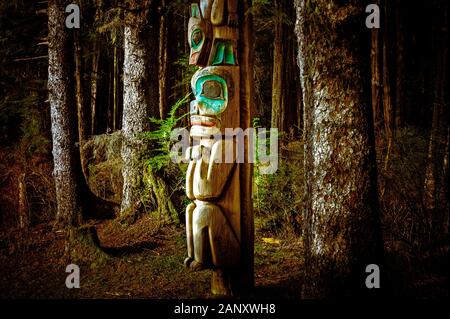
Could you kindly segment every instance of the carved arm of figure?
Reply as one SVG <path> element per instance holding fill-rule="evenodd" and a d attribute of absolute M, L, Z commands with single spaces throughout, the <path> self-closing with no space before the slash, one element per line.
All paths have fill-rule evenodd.
<path fill-rule="evenodd" d="M 235 166 L 235 156 L 231 157 L 231 163 L 225 163 L 225 152 L 233 152 L 233 141 L 225 141 L 221 140 L 214 143 L 211 148 L 209 158 L 206 156 L 202 156 L 202 153 L 206 147 L 202 145 L 197 145 L 188 149 L 187 153 L 192 156 L 193 160 L 190 161 L 187 172 L 186 185 L 186 191 L 188 198 L 193 200 L 196 199 L 206 201 L 213 201 L 221 196 L 222 193 L 234 166 Z"/>

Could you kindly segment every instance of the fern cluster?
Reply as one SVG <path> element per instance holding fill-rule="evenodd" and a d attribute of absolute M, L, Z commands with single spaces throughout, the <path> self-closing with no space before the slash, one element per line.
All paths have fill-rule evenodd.
<path fill-rule="evenodd" d="M 154 130 L 142 133 L 142 139 L 154 142 L 155 144 L 151 151 L 151 157 L 146 162 L 147 165 L 154 170 L 158 171 L 168 166 L 173 155 L 171 151 L 171 147 L 174 141 L 171 139 L 171 135 L 174 129 L 177 128 L 181 120 L 186 117 L 189 113 L 185 113 L 179 117 L 176 112 L 187 103 L 190 93 L 183 98 L 177 101 L 171 108 L 166 118 L 162 119 L 153 117 L 149 118 L 150 122 L 158 128 Z"/>

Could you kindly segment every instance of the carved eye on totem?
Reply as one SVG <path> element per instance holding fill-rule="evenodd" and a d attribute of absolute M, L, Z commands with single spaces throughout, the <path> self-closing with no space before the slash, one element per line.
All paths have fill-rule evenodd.
<path fill-rule="evenodd" d="M 199 76 L 198 78 L 194 76 L 193 90 L 196 97 L 196 101 L 198 102 L 199 114 L 202 115 L 213 115 L 217 116 L 223 112 L 226 109 L 228 101 L 228 94 L 227 83 L 224 78 L 216 74 L 206 74 L 208 75 Z"/>
<path fill-rule="evenodd" d="M 198 49 L 201 45 L 203 41 L 204 37 L 203 32 L 199 29 L 197 29 L 193 31 L 191 37 L 191 47 L 194 49 Z"/>
<path fill-rule="evenodd" d="M 204 97 L 211 99 L 219 99 L 223 100 L 223 94 L 222 87 L 221 83 L 212 80 L 208 80 L 203 83 L 201 95 Z"/>

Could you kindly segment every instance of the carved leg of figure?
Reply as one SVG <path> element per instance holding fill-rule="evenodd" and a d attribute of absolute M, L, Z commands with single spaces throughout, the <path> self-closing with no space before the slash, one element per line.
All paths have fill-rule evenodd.
<path fill-rule="evenodd" d="M 193 218 L 192 223 L 193 227 L 194 251 L 195 260 L 191 262 L 190 267 L 194 270 L 201 270 L 211 264 L 216 268 L 235 268 L 239 263 L 239 242 L 230 225 L 219 206 L 212 203 L 200 202 L 193 211 Z"/>
<path fill-rule="evenodd" d="M 193 218 L 193 212 L 196 206 L 194 203 L 190 203 L 186 208 L 186 226 L 187 248 L 188 256 L 184 261 L 184 266 L 189 267 L 191 263 L 194 259 L 194 249 L 193 226 L 192 222 Z"/>
<path fill-rule="evenodd" d="M 210 208 L 205 204 L 201 203 L 197 203 L 197 205 L 193 212 L 193 218 L 192 222 L 193 228 L 193 234 L 194 252 L 195 260 L 191 262 L 190 267 L 193 271 L 198 271 L 206 268 L 211 262 L 208 257 L 210 256 L 210 251 L 208 233 L 209 220 L 211 219 L 210 214 Z"/>

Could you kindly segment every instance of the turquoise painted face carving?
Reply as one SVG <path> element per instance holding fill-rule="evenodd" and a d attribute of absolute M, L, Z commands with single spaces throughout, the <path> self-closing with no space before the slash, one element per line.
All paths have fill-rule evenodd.
<path fill-rule="evenodd" d="M 197 71 L 192 78 L 191 83 L 192 89 L 196 99 L 190 103 L 191 123 L 192 127 L 202 127 L 202 131 L 208 134 L 216 130 L 220 129 L 220 115 L 226 110 L 230 96 L 232 96 L 233 87 L 231 78 L 222 67 L 217 67 L 211 66 Z"/>
<path fill-rule="evenodd" d="M 192 126 L 199 126 L 207 128 L 218 128 L 220 123 L 220 116 L 226 109 L 229 95 L 227 81 L 222 76 L 215 74 L 213 68 L 205 68 L 194 74 L 191 84 L 195 99 L 190 105 L 191 121 Z"/>
<path fill-rule="evenodd" d="M 225 79 L 217 75 L 209 74 L 198 78 L 193 89 L 199 109 L 199 113 L 202 115 L 210 115 L 217 116 L 221 114 L 225 109 L 227 105 L 228 98 L 227 85 Z"/>

